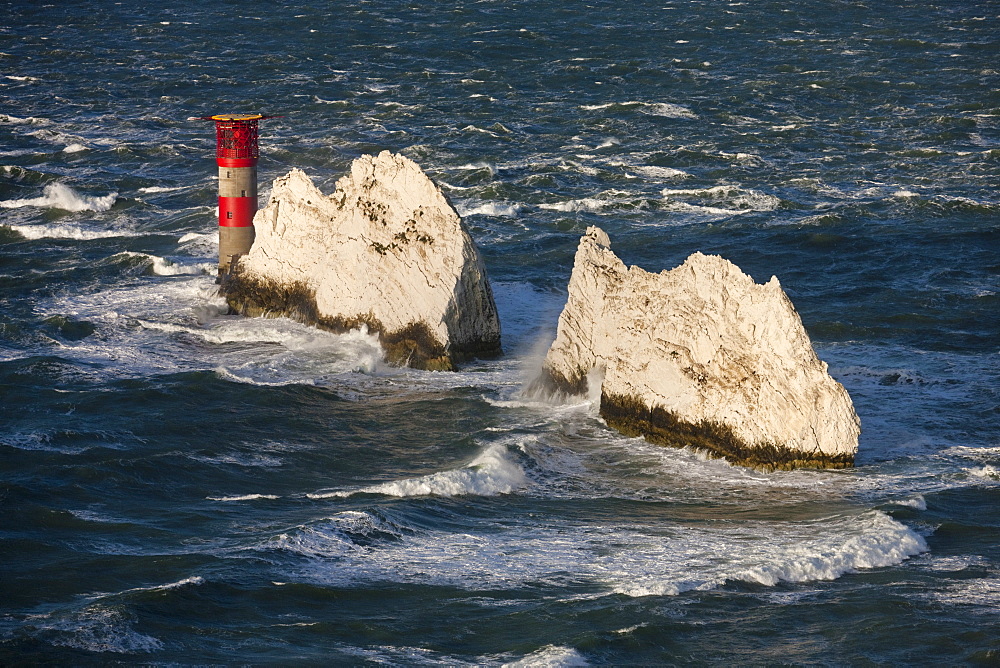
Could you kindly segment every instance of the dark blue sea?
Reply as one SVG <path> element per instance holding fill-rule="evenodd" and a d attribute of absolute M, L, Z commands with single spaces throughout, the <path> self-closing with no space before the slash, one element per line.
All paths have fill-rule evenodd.
<path fill-rule="evenodd" d="M 517 666 L 786 664 L 857 665 L 1000 664 L 1000 3 L 991 0 L 502 1 L 106 2 L 0 2 L 0 664 Z M 694 251 L 722 255 L 761 282 L 778 275 L 822 358 L 854 400 L 863 428 L 855 470 L 763 473 L 625 437 L 607 428 L 587 397 L 563 403 L 524 396 L 555 331 L 579 238 L 589 224 L 603 227 L 623 261 L 654 271 L 672 268 Z M 273 179 L 299 166 L 327 193 L 357 156 L 388 149 L 415 159 L 452 200 L 483 254 L 500 310 L 505 355 L 446 374 L 393 368 L 363 331 L 336 336 L 287 320 L 229 316 L 213 280 L 217 249 L 214 128 L 196 117 L 229 112 L 281 115 L 261 122 L 261 206 Z"/>

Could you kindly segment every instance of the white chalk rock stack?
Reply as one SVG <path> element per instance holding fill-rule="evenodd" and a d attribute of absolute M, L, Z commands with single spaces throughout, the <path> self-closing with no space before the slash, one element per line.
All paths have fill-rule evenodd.
<path fill-rule="evenodd" d="M 579 244 L 569 285 L 568 301 L 559 319 L 557 336 L 544 361 L 545 379 L 570 394 L 586 392 L 588 382 L 601 382 L 601 414 L 609 425 L 624 433 L 667 445 L 698 447 L 735 463 L 769 470 L 802 467 L 852 467 L 861 426 L 847 391 L 827 373 L 827 365 L 817 358 L 800 318 L 775 277 L 761 286 L 725 258 L 694 253 L 679 267 L 656 274 L 625 265 L 610 249 L 609 237 L 600 229 L 591 226 Z"/>
<path fill-rule="evenodd" d="M 353 162 L 350 173 L 338 180 L 334 194 L 324 195 L 303 171 L 296 169 L 275 180 L 268 204 L 255 215 L 256 240 L 249 253 L 239 259 L 232 274 L 223 281 L 222 291 L 233 310 L 248 315 L 285 315 L 337 332 L 365 326 L 377 333 L 391 363 L 444 371 L 469 358 L 500 355 L 500 323 L 482 259 L 462 221 L 439 188 L 409 158 L 383 151 L 376 157 L 364 155 Z"/>

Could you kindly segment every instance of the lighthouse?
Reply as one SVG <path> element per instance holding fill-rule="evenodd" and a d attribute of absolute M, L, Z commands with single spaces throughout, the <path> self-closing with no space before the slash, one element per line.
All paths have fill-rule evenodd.
<path fill-rule="evenodd" d="M 216 122 L 217 146 L 216 157 L 218 169 L 219 251 L 218 275 L 220 279 L 229 274 L 236 258 L 249 252 L 255 237 L 253 219 L 258 207 L 257 190 L 257 165 L 259 157 L 258 134 L 258 120 L 273 117 L 256 114 L 219 114 L 203 118 Z"/>

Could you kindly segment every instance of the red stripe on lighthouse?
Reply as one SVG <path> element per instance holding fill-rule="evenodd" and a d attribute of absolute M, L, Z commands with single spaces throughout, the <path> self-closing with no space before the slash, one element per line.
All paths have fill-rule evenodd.
<path fill-rule="evenodd" d="M 255 166 L 258 162 L 258 158 L 236 158 L 217 156 L 217 165 L 221 167 L 237 168 L 244 167 L 250 167 Z"/>
<path fill-rule="evenodd" d="M 252 226 L 254 214 L 258 211 L 256 198 L 250 197 L 219 197 L 219 225 L 226 227 L 247 227 Z"/>

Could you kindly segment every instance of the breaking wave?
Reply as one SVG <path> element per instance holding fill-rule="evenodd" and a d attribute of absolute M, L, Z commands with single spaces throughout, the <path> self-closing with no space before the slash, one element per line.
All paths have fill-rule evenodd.
<path fill-rule="evenodd" d="M 717 204 L 740 211 L 771 211 L 781 206 L 781 198 L 751 189 L 746 189 L 733 185 L 721 185 L 708 188 L 680 189 L 663 189 L 661 193 L 666 201 L 675 201 Z"/>
<path fill-rule="evenodd" d="M 330 498 L 351 496 L 355 494 L 378 494 L 397 497 L 433 496 L 449 497 L 467 495 L 492 496 L 511 493 L 526 486 L 527 479 L 521 466 L 513 460 L 506 446 L 495 443 L 486 449 L 465 467 L 414 478 L 384 483 L 350 491 L 319 492 L 306 495 L 312 498 Z"/>
<path fill-rule="evenodd" d="M 28 240 L 37 240 L 46 238 L 59 239 L 90 240 L 105 238 L 136 236 L 133 232 L 118 230 L 97 230 L 73 224 L 43 224 L 39 225 L 8 225 L 4 226 Z"/>
<path fill-rule="evenodd" d="M 73 212 L 89 211 L 100 212 L 110 210 L 117 200 L 117 191 L 104 196 L 92 196 L 82 195 L 72 188 L 62 183 L 52 183 L 45 186 L 42 196 L 33 198 L 0 201 L 0 208 L 11 208 L 30 207 L 53 208 Z"/>
<path fill-rule="evenodd" d="M 450 532 L 411 528 L 378 517 L 371 512 L 347 511 L 332 518 L 300 527 L 263 543 L 258 549 L 290 551 L 314 560 L 300 576 L 327 583 L 374 581 L 456 586 L 471 590 L 523 586 L 587 586 L 599 592 L 635 597 L 674 595 L 693 590 L 714 590 L 734 580 L 773 587 L 780 582 L 830 581 L 852 572 L 895 565 L 928 549 L 923 537 L 879 511 L 869 511 L 861 515 L 786 523 L 723 522 L 711 527 L 678 522 L 619 528 L 571 522 L 544 526 L 508 521 L 503 530 Z"/>
<path fill-rule="evenodd" d="M 210 500 L 225 502 L 235 502 L 257 500 L 263 499 L 268 500 L 274 500 L 280 497 L 276 495 L 262 494 L 248 494 L 244 495 L 224 496 L 211 496 L 205 497 Z"/>
<path fill-rule="evenodd" d="M 616 110 L 631 108 L 637 108 L 640 112 L 645 114 L 670 118 L 685 119 L 696 119 L 697 115 L 687 108 L 673 103 L 654 103 L 638 101 L 628 101 L 626 102 L 616 102 L 594 105 L 584 105 L 580 108 L 589 111 L 603 110 L 607 109 Z"/>
<path fill-rule="evenodd" d="M 513 204 L 489 202 L 485 203 L 464 202 L 457 205 L 456 210 L 462 218 L 470 216 L 479 215 L 509 217 L 517 215 L 521 208 L 518 204 Z"/>

